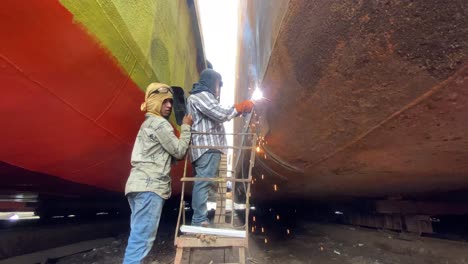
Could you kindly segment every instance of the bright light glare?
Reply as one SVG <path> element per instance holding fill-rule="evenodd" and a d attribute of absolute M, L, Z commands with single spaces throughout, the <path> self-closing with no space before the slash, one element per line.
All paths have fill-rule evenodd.
<path fill-rule="evenodd" d="M 11 216 L 10 215 L 9 220 L 18 220 L 19 218 L 20 217 L 16 214 L 15 214 Z"/>
<path fill-rule="evenodd" d="M 99 212 L 97 213 L 95 214 L 97 215 L 108 215 L 108 212 Z"/>
<path fill-rule="evenodd" d="M 234 104 L 235 93 L 237 46 L 238 41 L 237 37 L 238 17 L 238 6 L 241 1 L 229 0 L 231 1 L 209 0 L 198 0 L 194 2 L 198 4 L 200 14 L 199 14 L 204 44 L 204 50 L 206 53 L 206 58 L 213 64 L 213 69 L 222 75 L 223 83 L 223 87 L 221 91 L 220 104 L 228 108 Z M 234 130 L 233 120 L 223 123 L 227 133 L 232 133 Z M 232 170 L 232 161 L 233 149 L 228 149 L 228 170 Z M 228 145 L 233 145 L 233 136 L 226 137 Z"/>
<path fill-rule="evenodd" d="M 261 90 L 257 87 L 254 91 L 254 93 L 252 95 L 252 100 L 259 100 L 263 99 L 263 94 Z"/>
<path fill-rule="evenodd" d="M 41 217 L 34 215 L 36 214 L 32 211 L 28 211 L 30 212 L 24 211 L 26 212 L 0 212 L 0 220 L 9 220 L 14 221 L 28 219 L 38 219 Z"/>

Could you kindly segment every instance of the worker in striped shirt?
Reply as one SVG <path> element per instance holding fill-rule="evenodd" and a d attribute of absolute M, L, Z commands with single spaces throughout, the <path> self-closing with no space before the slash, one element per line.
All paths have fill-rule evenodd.
<path fill-rule="evenodd" d="M 220 90 L 222 86 L 222 78 L 220 74 L 211 69 L 206 69 L 201 73 L 199 82 L 194 84 L 187 101 L 187 109 L 189 114 L 191 114 L 193 119 L 192 132 L 212 133 L 208 135 L 192 134 L 192 146 L 208 146 L 207 148 L 194 148 L 190 150 L 192 165 L 195 171 L 195 177 L 208 178 L 214 178 L 218 173 L 219 165 L 224 149 L 209 148 L 209 146 L 227 146 L 223 123 L 243 113 L 249 113 L 252 111 L 254 104 L 251 100 L 244 101 L 231 107 L 224 107 L 220 105 L 219 100 Z M 192 225 L 205 227 L 209 225 L 207 214 L 207 205 L 208 195 L 213 183 L 201 181 L 195 181 L 192 196 L 192 207 L 194 211 L 192 219 Z"/>

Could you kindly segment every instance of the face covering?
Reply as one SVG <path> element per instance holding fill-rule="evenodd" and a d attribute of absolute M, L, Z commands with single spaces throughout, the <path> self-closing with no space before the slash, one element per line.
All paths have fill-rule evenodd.
<path fill-rule="evenodd" d="M 161 110 L 164 100 L 169 99 L 173 99 L 173 93 L 172 88 L 165 84 L 159 83 L 152 83 L 146 88 L 145 101 L 141 106 L 141 111 L 150 113 L 154 115 L 161 116 Z"/>

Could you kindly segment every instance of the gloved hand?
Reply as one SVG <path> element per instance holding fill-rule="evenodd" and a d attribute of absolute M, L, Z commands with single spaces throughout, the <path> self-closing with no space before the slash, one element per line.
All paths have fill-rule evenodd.
<path fill-rule="evenodd" d="M 254 104 L 254 102 L 250 100 L 246 100 L 242 102 L 234 105 L 235 108 L 238 113 L 250 113 L 252 111 Z"/>

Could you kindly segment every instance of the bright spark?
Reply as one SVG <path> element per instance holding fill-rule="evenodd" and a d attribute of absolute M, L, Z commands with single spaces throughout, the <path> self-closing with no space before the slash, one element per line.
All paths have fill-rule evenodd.
<path fill-rule="evenodd" d="M 257 101 L 263 99 L 263 94 L 261 90 L 257 87 L 256 87 L 252 95 L 252 98 L 251 99 L 255 101 Z"/>

